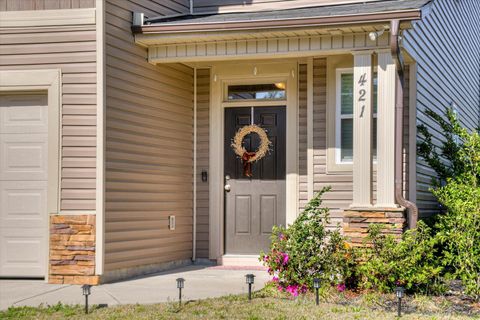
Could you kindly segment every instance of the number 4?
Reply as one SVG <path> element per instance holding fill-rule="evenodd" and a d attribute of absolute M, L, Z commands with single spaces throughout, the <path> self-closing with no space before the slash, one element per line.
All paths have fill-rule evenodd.
<path fill-rule="evenodd" d="M 358 82 L 360 86 L 363 86 L 367 81 L 367 77 L 365 72 L 364 74 L 362 74 Z"/>

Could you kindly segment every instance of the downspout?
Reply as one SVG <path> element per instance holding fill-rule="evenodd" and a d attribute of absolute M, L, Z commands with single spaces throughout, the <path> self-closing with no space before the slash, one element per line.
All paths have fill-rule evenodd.
<path fill-rule="evenodd" d="M 194 7 L 193 0 L 190 0 L 190 9 L 189 7 L 190 11 L 190 14 L 193 14 L 194 12 Z"/>
<path fill-rule="evenodd" d="M 390 44 L 392 56 L 395 62 L 397 72 L 395 84 L 396 95 L 395 112 L 395 175 L 395 199 L 399 205 L 405 207 L 408 211 L 408 228 L 412 229 L 416 228 L 418 219 L 418 208 L 415 203 L 407 200 L 403 194 L 403 115 L 404 105 L 403 101 L 404 83 L 404 63 L 399 43 L 400 21 L 398 20 L 392 20 L 390 30 L 391 33 Z"/>
<path fill-rule="evenodd" d="M 194 76 L 193 85 L 193 121 L 193 233 L 192 240 L 193 238 L 192 251 L 192 262 L 196 262 L 196 241 L 197 237 L 196 235 L 197 225 L 196 220 L 197 222 L 197 67 L 193 67 L 193 78 Z"/>

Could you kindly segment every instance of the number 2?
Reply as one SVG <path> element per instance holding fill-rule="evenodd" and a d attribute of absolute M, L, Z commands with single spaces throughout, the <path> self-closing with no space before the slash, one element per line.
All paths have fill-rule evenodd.
<path fill-rule="evenodd" d="M 365 101 L 366 90 L 365 89 L 361 89 L 359 92 L 360 96 L 358 100 L 359 101 Z"/>

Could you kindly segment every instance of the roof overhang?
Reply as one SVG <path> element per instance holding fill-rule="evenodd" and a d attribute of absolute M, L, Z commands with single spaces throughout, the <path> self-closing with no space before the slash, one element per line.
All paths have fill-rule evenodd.
<path fill-rule="evenodd" d="M 304 18 L 266 19 L 257 20 L 210 22 L 196 23 L 195 19 L 186 22 L 181 20 L 172 22 L 141 25 L 132 27 L 135 37 L 135 42 L 140 45 L 149 48 L 149 60 L 152 64 L 181 62 L 185 63 L 242 59 L 284 58 L 345 53 L 353 50 L 374 49 L 387 49 L 389 45 L 389 34 L 388 29 L 391 20 L 397 19 L 401 21 L 401 29 L 410 28 L 413 20 L 421 19 L 421 9 L 404 10 L 336 16 L 320 16 Z M 371 41 L 368 36 L 371 31 L 387 30 L 375 41 Z"/>

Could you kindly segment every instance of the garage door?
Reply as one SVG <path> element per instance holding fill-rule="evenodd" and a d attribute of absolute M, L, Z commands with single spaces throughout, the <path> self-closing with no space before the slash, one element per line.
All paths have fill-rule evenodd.
<path fill-rule="evenodd" d="M 48 225 L 47 203 L 48 133 L 48 120 L 47 96 L 35 94 L 7 95 L 0 96 L 0 277 L 44 277 L 46 268 Z"/>

